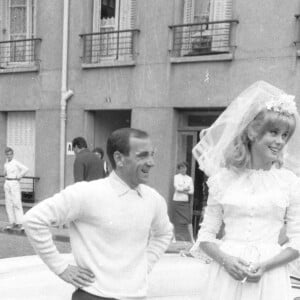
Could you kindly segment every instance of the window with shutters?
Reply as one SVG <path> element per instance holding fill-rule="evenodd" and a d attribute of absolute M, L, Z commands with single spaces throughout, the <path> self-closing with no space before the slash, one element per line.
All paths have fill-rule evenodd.
<path fill-rule="evenodd" d="M 106 61 L 116 60 L 121 61 L 132 60 L 135 53 L 135 36 L 138 31 L 136 28 L 136 0 L 94 0 L 93 13 L 93 33 L 89 34 L 82 34 L 81 36 L 84 42 L 83 63 L 99 63 Z"/>
<path fill-rule="evenodd" d="M 173 47 L 172 52 L 173 56 L 194 56 L 218 54 L 229 53 L 232 49 L 230 37 L 231 37 L 231 28 L 233 23 L 238 22 L 232 19 L 232 0 L 183 0 L 182 5 L 183 15 L 182 24 L 171 26 L 173 33 Z"/>
<path fill-rule="evenodd" d="M 1 0 L 0 7 L 1 28 L 0 35 L 1 39 L 0 44 L 0 68 L 10 67 L 10 65 L 33 64 L 37 63 L 36 51 L 37 43 L 41 40 L 35 38 L 35 0 Z"/>

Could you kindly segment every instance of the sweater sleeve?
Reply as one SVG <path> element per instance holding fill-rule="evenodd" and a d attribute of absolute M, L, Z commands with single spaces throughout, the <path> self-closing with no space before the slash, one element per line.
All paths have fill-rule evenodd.
<path fill-rule="evenodd" d="M 289 240 L 289 241 L 286 246 L 288 246 L 298 251 L 299 253 L 300 249 L 300 217 L 299 219 L 300 213 L 300 179 L 295 176 L 294 175 L 293 181 L 289 186 L 290 198 L 290 202 L 286 212 L 286 234 Z"/>
<path fill-rule="evenodd" d="M 82 208 L 81 201 L 84 191 L 86 191 L 85 186 L 86 182 L 82 182 L 68 187 L 66 189 L 50 198 L 43 201 L 31 209 L 25 214 L 23 224 L 28 238 L 36 252 L 51 270 L 55 273 L 59 275 L 67 268 L 68 264 L 58 251 L 53 241 L 50 229 L 51 226 L 57 226 L 76 220 L 82 212 Z"/>
<path fill-rule="evenodd" d="M 153 266 L 159 259 L 164 252 L 165 252 L 169 245 L 173 236 L 173 227 L 169 219 L 167 212 L 167 207 L 165 199 L 158 195 L 159 196 L 156 200 L 155 212 L 153 220 L 151 226 L 151 231 L 147 249 L 148 265 L 148 273 L 152 270 Z"/>

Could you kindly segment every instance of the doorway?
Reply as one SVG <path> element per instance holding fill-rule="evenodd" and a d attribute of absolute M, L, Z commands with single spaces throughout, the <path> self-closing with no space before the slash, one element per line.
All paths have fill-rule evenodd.
<path fill-rule="evenodd" d="M 131 110 L 101 110 L 93 112 L 94 118 L 93 117 L 94 123 L 94 134 L 93 143 L 94 147 L 101 147 L 106 153 L 106 143 L 108 138 L 112 132 L 120 128 L 129 127 L 131 126 Z M 108 163 L 108 159 L 105 153 L 105 159 Z"/>
<path fill-rule="evenodd" d="M 202 220 L 203 208 L 207 205 L 208 189 L 206 182 L 207 178 L 204 172 L 200 170 L 198 164 L 192 154 L 192 149 L 200 141 L 200 134 L 202 130 L 210 126 L 217 118 L 223 110 L 222 108 L 218 109 L 214 109 L 202 111 L 184 111 L 179 113 L 179 124 L 177 134 L 177 162 L 182 161 L 186 161 L 188 164 L 187 174 L 192 177 L 194 184 L 194 194 L 191 200 L 191 208 L 193 231 L 194 237 L 196 237 Z"/>

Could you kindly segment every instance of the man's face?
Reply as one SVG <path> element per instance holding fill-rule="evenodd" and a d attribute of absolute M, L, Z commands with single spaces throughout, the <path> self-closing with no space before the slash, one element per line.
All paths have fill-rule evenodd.
<path fill-rule="evenodd" d="M 123 165 L 121 169 L 122 179 L 132 188 L 136 187 L 141 183 L 148 183 L 150 170 L 154 165 L 154 160 L 153 156 L 154 154 L 154 150 L 150 138 L 141 139 L 132 137 L 129 141 L 130 151 L 128 156 L 123 156 Z"/>
<path fill-rule="evenodd" d="M 8 161 L 11 161 L 12 160 L 14 155 L 12 151 L 10 151 L 5 154 Z"/>

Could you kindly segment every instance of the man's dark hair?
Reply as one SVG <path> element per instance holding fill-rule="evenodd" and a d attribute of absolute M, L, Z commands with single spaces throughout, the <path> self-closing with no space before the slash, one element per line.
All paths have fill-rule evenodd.
<path fill-rule="evenodd" d="M 106 152 L 111 164 L 112 168 L 114 169 L 116 168 L 116 164 L 113 156 L 116 151 L 118 151 L 124 155 L 128 156 L 130 151 L 130 146 L 129 141 L 131 137 L 143 139 L 147 138 L 150 136 L 146 132 L 138 129 L 130 128 L 120 128 L 122 129 L 115 130 L 110 136 L 107 141 L 107 148 Z"/>
<path fill-rule="evenodd" d="M 87 144 L 86 140 L 82 137 L 77 137 L 73 139 L 72 144 L 73 150 L 75 147 L 76 146 L 80 149 L 87 148 Z"/>
<path fill-rule="evenodd" d="M 177 165 L 177 169 L 181 169 L 179 168 L 184 167 L 188 168 L 188 166 L 189 166 L 187 162 L 183 161 L 181 163 L 180 161 Z"/>
<path fill-rule="evenodd" d="M 97 147 L 95 148 L 94 148 L 92 152 L 95 153 L 99 153 L 101 157 L 102 160 L 104 156 L 104 150 L 102 148 L 98 147 Z"/>
<path fill-rule="evenodd" d="M 14 153 L 13 149 L 10 147 L 6 147 L 5 150 L 5 154 L 10 153 L 10 152 Z"/>

